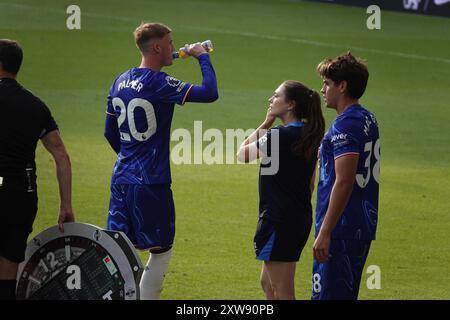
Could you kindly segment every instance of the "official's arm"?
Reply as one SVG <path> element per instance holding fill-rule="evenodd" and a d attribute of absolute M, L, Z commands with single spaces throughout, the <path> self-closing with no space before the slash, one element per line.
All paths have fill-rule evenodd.
<path fill-rule="evenodd" d="M 59 186 L 60 202 L 60 211 L 58 221 L 59 227 L 62 232 L 64 231 L 63 224 L 65 222 L 74 222 L 74 214 L 72 208 L 72 201 L 71 197 L 72 187 L 72 175 L 70 159 L 58 130 L 53 130 L 41 138 L 41 140 L 44 146 L 53 157 L 55 161 L 57 178 Z"/>

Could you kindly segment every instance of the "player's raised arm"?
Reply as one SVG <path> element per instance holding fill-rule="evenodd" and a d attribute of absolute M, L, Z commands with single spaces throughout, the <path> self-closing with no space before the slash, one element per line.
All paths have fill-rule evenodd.
<path fill-rule="evenodd" d="M 189 48 L 189 54 L 197 58 L 199 62 L 203 78 L 202 84 L 201 86 L 193 85 L 189 90 L 186 95 L 185 102 L 206 102 L 204 103 L 212 102 L 218 99 L 218 93 L 217 82 L 215 73 L 214 69 L 210 60 L 210 56 L 205 49 L 199 42 Z"/>

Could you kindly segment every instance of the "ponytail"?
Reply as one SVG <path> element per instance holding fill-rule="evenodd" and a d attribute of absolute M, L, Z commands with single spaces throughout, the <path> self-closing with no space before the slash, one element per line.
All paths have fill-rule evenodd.
<path fill-rule="evenodd" d="M 288 80 L 288 81 L 283 82 L 287 99 L 295 102 L 295 114 L 298 119 L 305 122 L 299 140 L 294 143 L 293 150 L 297 155 L 304 159 L 316 159 L 319 146 L 323 138 L 325 131 L 325 120 L 322 113 L 320 96 L 318 92 L 310 89 L 297 81 Z"/>
<path fill-rule="evenodd" d="M 303 128 L 302 134 L 299 141 L 298 140 L 294 146 L 294 151 L 299 155 L 307 159 L 316 158 L 317 156 L 318 149 L 323 138 L 325 129 L 325 121 L 322 112 L 320 95 L 315 91 L 310 90 L 309 100 L 306 109 L 310 109 L 307 113 L 304 118 L 306 122 Z"/>

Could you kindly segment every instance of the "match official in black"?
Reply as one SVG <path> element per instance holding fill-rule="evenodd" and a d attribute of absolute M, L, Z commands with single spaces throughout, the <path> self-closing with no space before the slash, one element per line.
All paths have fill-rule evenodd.
<path fill-rule="evenodd" d="M 32 230 L 32 226 L 36 215 L 38 202 L 36 180 L 35 150 L 39 139 L 54 158 L 56 165 L 56 172 L 59 185 L 60 201 L 60 209 L 58 221 L 60 230 L 63 231 L 63 223 L 74 221 L 71 198 L 71 163 L 63 142 L 59 134 L 58 128 L 47 106 L 38 98 L 23 87 L 15 80 L 21 65 L 23 56 L 22 49 L 16 41 L 0 39 L 0 299 L 15 300 L 16 281 L 18 264 L 24 260 L 27 239 Z"/>

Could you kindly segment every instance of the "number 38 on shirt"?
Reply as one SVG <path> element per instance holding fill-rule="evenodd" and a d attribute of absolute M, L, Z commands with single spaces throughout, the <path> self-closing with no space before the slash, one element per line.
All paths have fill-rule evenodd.
<path fill-rule="evenodd" d="M 374 179 L 379 185 L 380 163 L 379 165 L 380 155 L 380 141 L 381 140 L 377 139 L 374 144 L 372 141 L 367 142 L 364 147 L 364 151 L 366 156 L 365 161 L 365 165 L 366 173 L 365 175 L 360 173 L 356 175 L 356 182 L 360 188 L 365 188 L 368 184 L 372 175 Z M 372 163 L 372 154 L 376 160 Z"/>

